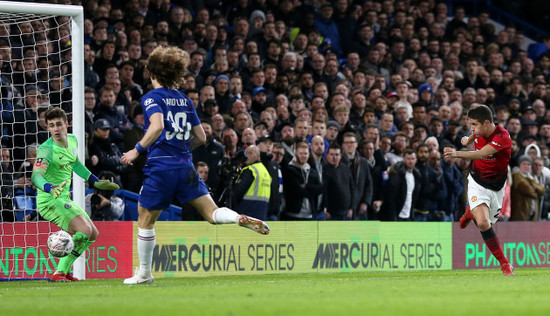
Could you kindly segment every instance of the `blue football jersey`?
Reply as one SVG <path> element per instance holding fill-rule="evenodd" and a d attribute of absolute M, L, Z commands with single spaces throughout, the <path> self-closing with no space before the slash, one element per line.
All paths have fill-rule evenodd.
<path fill-rule="evenodd" d="M 184 167 L 189 164 L 192 164 L 192 159 L 189 140 L 192 132 L 192 127 L 201 124 L 192 101 L 185 94 L 178 90 L 165 88 L 163 87 L 151 91 L 142 97 L 142 104 L 144 111 L 145 132 L 150 127 L 150 117 L 155 113 L 162 113 L 164 118 L 164 130 L 157 140 L 148 148 L 147 161 L 144 170 L 164 170 Z"/>

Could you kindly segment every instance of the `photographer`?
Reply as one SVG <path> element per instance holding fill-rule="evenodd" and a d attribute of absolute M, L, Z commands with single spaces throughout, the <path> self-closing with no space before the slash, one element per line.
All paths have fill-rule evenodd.
<path fill-rule="evenodd" d="M 94 189 L 94 192 L 89 194 L 85 197 L 86 211 L 93 221 L 116 221 L 121 217 L 124 211 L 125 207 L 123 200 L 114 193 L 114 191 L 107 191 Z M 109 171 L 103 171 L 97 176 L 101 180 L 110 180 L 111 182 L 115 182 L 116 175 Z"/>
<path fill-rule="evenodd" d="M 237 206 L 235 210 L 243 214 L 248 215 L 264 221 L 267 217 L 268 207 L 271 194 L 271 183 L 272 179 L 268 171 L 264 165 L 260 160 L 260 149 L 255 145 L 247 146 L 245 153 L 246 159 L 245 163 L 246 167 L 243 168 L 232 190 L 232 194 Z"/>
<path fill-rule="evenodd" d="M 225 148 L 225 153 L 219 162 L 218 167 L 218 173 L 220 177 L 220 183 L 215 195 L 218 199 L 218 203 L 230 208 L 234 208 L 237 204 L 233 200 L 233 194 L 231 193 L 233 189 L 233 184 L 241 172 L 241 168 L 246 159 L 243 150 L 237 146 L 238 141 L 238 137 L 234 129 L 230 128 L 226 128 L 223 132 L 223 144 Z"/>

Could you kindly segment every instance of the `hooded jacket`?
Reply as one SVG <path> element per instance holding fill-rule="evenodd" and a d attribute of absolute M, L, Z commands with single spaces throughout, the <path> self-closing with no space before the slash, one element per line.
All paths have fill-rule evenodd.
<path fill-rule="evenodd" d="M 322 185 L 319 176 L 317 172 L 312 172 L 311 166 L 307 163 L 302 166 L 298 164 L 296 158 L 293 158 L 286 168 L 284 170 L 283 180 L 284 188 L 284 194 L 286 202 L 285 213 L 296 215 L 300 212 L 302 208 L 308 208 L 312 214 L 312 211 L 317 209 L 317 197 L 322 191 Z M 305 183 L 305 187 L 301 186 Z"/>

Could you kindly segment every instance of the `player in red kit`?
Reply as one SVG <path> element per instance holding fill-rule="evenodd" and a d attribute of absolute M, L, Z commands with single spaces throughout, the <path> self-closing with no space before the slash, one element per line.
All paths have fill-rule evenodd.
<path fill-rule="evenodd" d="M 460 221 L 460 227 L 465 228 L 473 218 L 474 219 L 486 244 L 500 264 L 504 275 L 514 275 L 513 268 L 504 254 L 498 238 L 493 230 L 492 226 L 498 219 L 502 204 L 507 176 L 507 168 L 511 155 L 511 139 L 507 130 L 493 123 L 493 115 L 490 109 L 485 105 L 472 105 L 468 113 L 469 122 L 473 133 L 468 137 L 462 139 L 463 146 L 473 142 L 475 146 L 475 151 L 458 151 L 449 147 L 444 149 L 444 157 L 473 159 L 471 171 L 468 180 L 468 198 L 469 206 Z"/>

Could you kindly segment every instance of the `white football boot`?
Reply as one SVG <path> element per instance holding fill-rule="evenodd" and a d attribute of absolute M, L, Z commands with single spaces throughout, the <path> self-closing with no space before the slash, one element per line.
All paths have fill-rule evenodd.
<path fill-rule="evenodd" d="M 151 273 L 148 274 L 150 275 L 145 275 L 140 271 L 139 267 L 136 267 L 134 276 L 128 278 L 123 281 L 124 284 L 138 284 L 153 283 L 155 280 Z"/>

